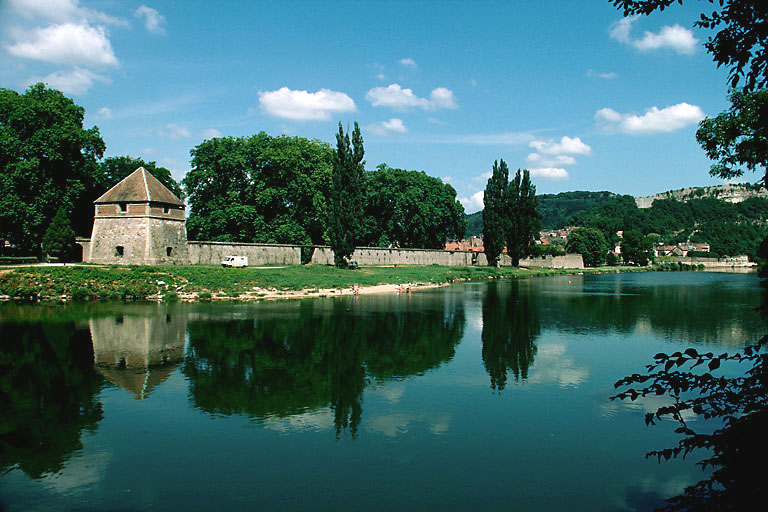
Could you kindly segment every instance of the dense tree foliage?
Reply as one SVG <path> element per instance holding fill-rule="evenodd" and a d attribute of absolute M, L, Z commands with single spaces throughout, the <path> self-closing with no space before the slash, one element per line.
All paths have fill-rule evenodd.
<path fill-rule="evenodd" d="M 710 174 L 725 179 L 743 176 L 742 166 L 753 172 L 760 168 L 764 169 L 761 181 L 768 188 L 768 138 L 766 134 L 768 123 L 768 88 L 749 93 L 739 90 L 732 91 L 729 97 L 731 104 L 730 109 L 713 118 L 705 118 L 700 124 L 695 137 L 710 159 L 718 162 L 710 168 Z"/>
<path fill-rule="evenodd" d="M 332 183 L 330 194 L 330 203 L 328 231 L 331 248 L 334 254 L 334 262 L 337 267 L 346 267 L 352 254 L 360 239 L 361 234 L 364 172 L 364 153 L 363 140 L 357 121 L 353 128 L 351 142 L 349 131 L 345 134 L 341 122 L 336 137 L 337 146 L 333 158 Z"/>
<path fill-rule="evenodd" d="M 192 166 L 183 181 L 187 193 L 190 213 L 187 223 L 189 239 L 269 243 L 326 244 L 327 200 L 330 186 L 333 152 L 329 144 L 297 137 L 272 137 L 262 132 L 253 136 L 236 138 L 230 137 L 207 140 L 191 150 Z"/>
<path fill-rule="evenodd" d="M 141 158 L 135 158 L 130 156 L 106 157 L 100 164 L 105 191 L 115 185 L 140 167 L 142 167 L 156 178 L 173 193 L 177 197 L 182 200 L 184 199 L 183 191 L 179 183 L 173 178 L 170 170 L 164 167 L 158 166 L 155 161 L 145 161 Z"/>
<path fill-rule="evenodd" d="M 768 3 L 752 0 L 708 0 L 712 10 L 705 8 L 698 21 L 694 22 L 695 27 L 706 29 L 719 30 L 714 36 L 710 36 L 704 46 L 712 56 L 718 67 L 723 66 L 728 67 L 730 87 L 736 87 L 743 78 L 745 89 L 751 90 L 768 86 Z M 638 14 L 647 15 L 657 10 L 663 10 L 676 2 L 681 5 L 683 0 L 611 0 L 615 6 L 623 10 L 625 16 Z"/>
<path fill-rule="evenodd" d="M 57 211 L 63 207 L 72 220 L 71 225 L 77 234 L 90 235 L 93 212 L 92 201 L 97 197 L 101 184 L 98 160 L 103 154 L 105 146 L 97 127 L 86 129 L 83 125 L 85 110 L 56 90 L 46 88 L 44 84 L 38 83 L 28 88 L 23 94 L 7 89 L 0 89 L 0 239 L 8 240 L 24 253 L 39 254 L 44 233 Z"/>
<path fill-rule="evenodd" d="M 454 239 L 463 237 L 465 228 L 464 208 L 456 198 L 456 192 L 451 185 L 443 183 L 440 179 L 429 176 L 423 172 L 395 169 L 381 163 L 375 171 L 364 173 L 364 219 L 362 224 L 360 244 L 367 246 L 443 249 L 446 239 Z"/>
<path fill-rule="evenodd" d="M 509 178 L 509 170 L 503 159 L 499 162 L 495 160 L 492 170 L 492 174 L 489 178 L 484 192 L 483 227 L 483 242 L 485 255 L 490 266 L 497 266 L 499 257 L 504 249 L 509 228 L 509 214 L 507 190 Z"/>
<path fill-rule="evenodd" d="M 623 232 L 621 247 L 621 254 L 624 264 L 633 263 L 640 266 L 646 266 L 653 258 L 653 242 L 641 232 L 637 230 L 629 230 Z"/>
<path fill-rule="evenodd" d="M 593 228 L 579 228 L 573 230 L 568 237 L 568 243 L 566 249 L 567 253 L 574 253 L 581 254 L 585 265 L 591 267 L 602 265 L 605 261 L 609 246 L 604 235 L 599 229 Z"/>
<path fill-rule="evenodd" d="M 506 240 L 509 255 L 514 266 L 518 266 L 521 258 L 529 255 L 534 238 L 537 238 L 540 227 L 540 215 L 537 210 L 538 201 L 536 195 L 536 190 L 530 179 L 529 171 L 518 169 L 514 177 L 507 186 L 506 199 L 507 216 L 508 220 Z"/>

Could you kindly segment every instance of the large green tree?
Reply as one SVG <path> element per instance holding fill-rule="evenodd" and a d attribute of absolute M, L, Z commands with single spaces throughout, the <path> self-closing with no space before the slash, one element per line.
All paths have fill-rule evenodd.
<path fill-rule="evenodd" d="M 132 173 L 140 167 L 143 167 L 180 199 L 184 198 L 183 191 L 180 184 L 173 178 L 170 170 L 164 167 L 158 166 L 155 161 L 145 161 L 141 158 L 136 158 L 129 156 L 106 157 L 100 164 L 103 175 L 103 179 L 106 189 L 110 188 Z"/>
<path fill-rule="evenodd" d="M 530 254 L 530 249 L 534 236 L 538 234 L 541 224 L 541 217 L 537 210 L 538 203 L 535 186 L 531 182 L 529 171 L 518 169 L 514 177 L 510 182 L 506 190 L 507 227 L 506 240 L 508 253 L 514 266 L 518 266 L 520 259 Z"/>
<path fill-rule="evenodd" d="M 229 137 L 206 140 L 191 150 L 192 168 L 183 180 L 190 210 L 187 226 L 189 239 L 264 243 L 327 244 L 327 196 L 330 185 L 333 151 L 328 144 L 315 140 L 284 136 L 274 137 L 263 132 L 249 137 Z"/>
<path fill-rule="evenodd" d="M 581 254 L 585 265 L 590 267 L 594 267 L 604 264 L 609 247 L 605 237 L 600 229 L 592 228 L 579 228 L 574 230 L 569 234 L 566 249 L 567 253 L 576 253 Z"/>
<path fill-rule="evenodd" d="M 451 185 L 445 184 L 438 178 L 430 176 L 423 172 L 395 169 L 381 163 L 375 171 L 365 173 L 364 219 L 360 241 L 362 245 L 371 246 L 442 249 L 447 239 L 459 239 L 463 237 L 466 224 L 463 206 L 456 199 L 456 192 Z"/>
<path fill-rule="evenodd" d="M 718 162 L 710 167 L 710 175 L 725 179 L 729 179 L 744 175 L 743 167 L 750 171 L 763 170 L 762 183 L 768 188 L 768 88 L 751 92 L 740 90 L 733 90 L 730 95 L 731 108 L 713 118 L 705 118 L 700 124 L 695 137 L 710 159 Z"/>
<path fill-rule="evenodd" d="M 57 90 L 47 88 L 43 83 L 30 86 L 22 95 L 10 89 L 0 89 L 0 239 L 8 240 L 26 254 L 40 254 L 42 238 L 48 225 L 58 210 L 63 207 L 72 220 L 72 226 L 76 233 L 82 235 L 90 235 L 93 213 L 92 201 L 97 197 L 101 184 L 98 161 L 104 153 L 105 145 L 96 126 L 86 130 L 83 126 L 85 110 Z"/>
<path fill-rule="evenodd" d="M 333 160 L 332 184 L 330 194 L 330 214 L 329 231 L 330 245 L 333 252 L 335 265 L 342 268 L 348 266 L 349 260 L 360 238 L 361 231 L 363 192 L 364 154 L 363 139 L 357 122 L 355 122 L 350 142 L 349 130 L 345 135 L 341 122 L 336 137 L 337 145 Z"/>
<path fill-rule="evenodd" d="M 641 232 L 637 230 L 624 231 L 621 246 L 621 256 L 625 264 L 632 262 L 640 266 L 645 266 L 649 261 L 653 259 L 653 244 L 651 240 Z"/>
<path fill-rule="evenodd" d="M 498 266 L 498 260 L 504 248 L 509 227 L 509 208 L 507 208 L 509 172 L 506 162 L 502 159 L 494 162 L 491 175 L 488 181 L 484 192 L 483 227 L 483 244 L 486 257 L 489 266 Z"/>

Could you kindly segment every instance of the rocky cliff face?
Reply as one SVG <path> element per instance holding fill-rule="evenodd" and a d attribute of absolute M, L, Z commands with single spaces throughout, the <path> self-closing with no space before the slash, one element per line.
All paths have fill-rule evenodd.
<path fill-rule="evenodd" d="M 635 198 L 638 208 L 649 208 L 656 199 L 674 199 L 685 202 L 692 199 L 711 197 L 734 203 L 739 203 L 749 198 L 756 197 L 768 198 L 768 191 L 764 188 L 756 189 L 748 184 L 728 184 L 714 186 L 685 188 L 664 192 L 653 196 L 639 197 Z"/>

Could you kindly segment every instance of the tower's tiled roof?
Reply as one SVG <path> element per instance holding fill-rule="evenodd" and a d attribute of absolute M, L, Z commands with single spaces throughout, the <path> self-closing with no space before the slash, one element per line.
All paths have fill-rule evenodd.
<path fill-rule="evenodd" d="M 139 168 L 121 181 L 109 190 L 103 195 L 93 202 L 98 203 L 137 202 L 152 202 L 183 206 L 183 202 L 178 199 L 175 195 L 150 173 L 140 166 Z"/>

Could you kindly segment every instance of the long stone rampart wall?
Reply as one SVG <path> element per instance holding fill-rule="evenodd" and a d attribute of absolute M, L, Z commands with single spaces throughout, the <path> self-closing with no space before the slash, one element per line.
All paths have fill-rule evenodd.
<path fill-rule="evenodd" d="M 428 265 L 432 264 L 450 266 L 464 266 L 473 265 L 473 253 L 464 251 L 454 251 L 419 249 L 405 249 L 360 247 L 355 249 L 351 259 L 355 261 L 360 265 Z M 316 247 L 312 256 L 311 263 L 330 265 L 334 262 L 333 252 L 330 247 Z M 484 255 L 478 253 L 478 257 L 482 255 L 484 264 L 485 260 Z"/>
<path fill-rule="evenodd" d="M 742 267 L 752 267 L 757 265 L 752 262 L 750 262 L 747 256 L 738 256 L 736 257 L 716 258 L 694 257 L 676 257 L 674 261 L 687 264 L 702 265 L 708 268 L 719 268 Z"/>
<path fill-rule="evenodd" d="M 223 242 L 189 241 L 189 250 L 190 264 L 220 264 L 223 259 L 228 256 L 248 256 L 250 266 L 270 264 L 289 265 L 297 265 L 301 263 L 301 246 L 295 245 L 255 244 Z"/>
<path fill-rule="evenodd" d="M 261 244 L 225 242 L 188 241 L 189 264 L 217 265 L 228 256 L 247 256 L 249 261 L 249 266 L 268 265 L 297 265 L 302 263 L 302 250 L 313 250 L 309 263 L 313 264 L 330 265 L 334 263 L 333 253 L 330 247 L 324 246 L 309 247 L 297 245 Z M 488 265 L 485 254 L 466 251 L 448 251 L 444 250 L 359 247 L 354 252 L 351 259 L 356 261 L 360 265 L 432 265 L 457 266 Z M 551 268 L 584 268 L 582 257 L 578 253 L 562 256 L 548 256 L 521 260 L 520 265 L 525 266 Z M 84 255 L 89 253 L 90 240 L 78 239 L 78 244 L 84 247 Z M 513 263 L 506 254 L 500 257 L 500 265 L 509 266 Z"/>

